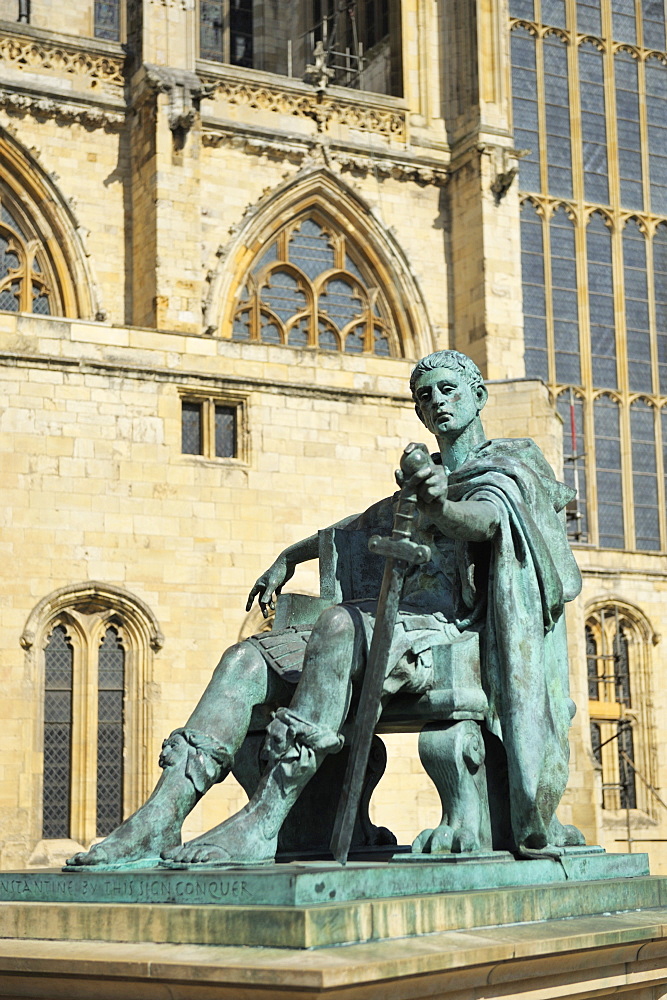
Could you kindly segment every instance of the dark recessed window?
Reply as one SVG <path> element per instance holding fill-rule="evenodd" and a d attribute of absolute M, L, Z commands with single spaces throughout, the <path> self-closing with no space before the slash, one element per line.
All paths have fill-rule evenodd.
<path fill-rule="evenodd" d="M 183 454 L 200 455 L 209 458 L 239 458 L 239 422 L 238 405 L 223 403 L 210 398 L 193 400 L 182 400 L 181 449 Z"/>

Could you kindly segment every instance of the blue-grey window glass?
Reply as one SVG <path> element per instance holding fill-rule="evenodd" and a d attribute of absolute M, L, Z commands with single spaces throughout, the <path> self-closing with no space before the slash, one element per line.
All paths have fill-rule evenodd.
<path fill-rule="evenodd" d="M 318 342 L 319 348 L 323 350 L 334 351 L 340 350 L 340 343 L 338 337 L 331 327 L 322 320 L 320 320 L 318 325 L 319 329 L 318 336 Z"/>
<path fill-rule="evenodd" d="M 309 321 L 304 318 L 295 323 L 289 331 L 287 341 L 289 346 L 299 348 L 307 348 L 309 339 Z"/>
<path fill-rule="evenodd" d="M 654 408 L 643 400 L 635 400 L 630 408 L 631 452 L 635 532 L 635 547 L 640 550 L 658 550 L 660 546 L 660 534 Z"/>
<path fill-rule="evenodd" d="M 621 203 L 624 208 L 643 209 L 643 195 L 638 70 L 638 63 L 628 51 L 617 51 L 614 57 L 616 93 L 616 106 Z"/>
<path fill-rule="evenodd" d="M 365 305 L 356 286 L 344 278 L 333 278 L 327 282 L 322 290 L 319 302 L 321 311 L 336 324 L 337 328 L 341 330 L 356 318 L 360 316 L 364 309 Z"/>
<path fill-rule="evenodd" d="M 616 388 L 617 380 L 614 297 L 613 296 L 612 254 L 611 233 L 602 216 L 595 212 L 591 217 L 587 229 L 587 264 L 590 332 L 592 371 L 594 386 Z"/>
<path fill-rule="evenodd" d="M 566 29 L 566 9 L 565 0 L 541 0 L 541 20 L 542 24 Z"/>
<path fill-rule="evenodd" d="M 576 7 L 577 27 L 577 31 L 582 34 L 588 34 L 596 36 L 601 36 L 601 19 L 600 0 L 577 0 Z"/>
<path fill-rule="evenodd" d="M 364 349 L 364 332 L 363 327 L 357 327 L 346 336 L 344 349 L 346 353 L 362 353 Z"/>
<path fill-rule="evenodd" d="M 234 318 L 232 332 L 232 339 L 239 341 L 246 341 L 251 339 L 250 325 L 251 319 L 251 315 L 250 310 L 244 310 L 237 313 Z"/>
<path fill-rule="evenodd" d="M 330 242 L 330 238 L 317 223 L 310 219 L 305 219 L 297 229 L 291 235 L 289 247 L 289 260 L 301 269 L 310 279 L 314 279 L 324 271 L 333 269 L 335 265 L 334 252 Z"/>
<path fill-rule="evenodd" d="M 555 212 L 549 224 L 551 259 L 551 279 L 556 378 L 556 382 L 577 384 L 581 383 L 577 285 L 574 224 L 562 208 Z"/>
<path fill-rule="evenodd" d="M 253 64 L 253 0 L 229 0 L 230 42 L 230 62 L 234 65 L 252 68 Z"/>
<path fill-rule="evenodd" d="M 635 0 L 612 0 L 612 28 L 613 40 L 621 42 L 636 44 Z"/>
<path fill-rule="evenodd" d="M 651 346 L 648 292 L 646 266 L 646 239 L 635 220 L 631 218 L 626 225 L 622 233 L 623 250 L 627 354 L 628 362 L 628 383 L 631 391 L 652 391 Z"/>
<path fill-rule="evenodd" d="M 123 821 L 123 744 L 125 665 L 125 654 L 121 640 L 116 629 L 110 627 L 106 631 L 99 649 L 98 670 L 98 726 L 97 749 L 97 836 L 106 836 Z"/>
<path fill-rule="evenodd" d="M 536 67 L 536 38 L 523 28 L 517 28 L 511 34 L 512 78 L 514 142 L 516 148 L 531 151 L 519 161 L 519 182 L 522 190 L 538 192 L 541 190 L 540 177 L 540 149 L 538 125 L 537 78 Z"/>
<path fill-rule="evenodd" d="M 585 199 L 591 202 L 605 204 L 609 203 L 608 180 L 607 145 L 604 84 L 603 53 L 592 44 L 585 43 L 579 47 L 579 60 L 581 115 L 582 149 Z"/>
<path fill-rule="evenodd" d="M 543 222 L 532 201 L 525 201 L 521 208 L 521 247 L 525 358 L 526 377 L 548 380 L 548 364 L 545 289 L 543 233 Z"/>
<path fill-rule="evenodd" d="M 510 0 L 510 17 L 517 18 L 533 21 L 534 19 L 534 0 Z"/>
<path fill-rule="evenodd" d="M 215 433 L 215 456 L 224 458 L 236 457 L 237 451 L 237 408 L 232 406 L 215 405 L 214 411 Z"/>
<path fill-rule="evenodd" d="M 182 453 L 187 454 L 202 454 L 202 404 L 197 402 L 192 402 L 182 401 Z"/>
<path fill-rule="evenodd" d="M 585 541 L 588 536 L 587 491 L 584 444 L 584 408 L 582 399 L 573 392 L 572 399 L 567 391 L 558 395 L 557 408 L 563 422 L 563 478 L 566 484 L 577 491 L 577 497 L 567 505 L 566 512 L 568 536 L 579 541 Z"/>
<path fill-rule="evenodd" d="M 275 270 L 270 273 L 267 283 L 261 292 L 261 302 L 272 310 L 281 321 L 285 322 L 293 316 L 306 308 L 307 303 L 306 294 L 295 276 L 287 271 L 281 270 Z"/>
<path fill-rule="evenodd" d="M 223 43 L 224 7 L 224 0 L 199 0 L 200 36 L 200 58 L 218 61 L 223 61 L 224 56 Z"/>
<path fill-rule="evenodd" d="M 608 395 L 603 395 L 594 401 L 594 425 L 596 460 L 596 477 L 598 500 L 598 525 L 599 545 L 603 548 L 623 548 L 625 543 L 624 536 L 624 526 L 620 434 L 620 420 L 618 403 Z"/>
<path fill-rule="evenodd" d="M 551 34 L 545 37 L 543 41 L 545 104 L 545 115 L 547 139 L 547 160 L 549 193 L 553 195 L 572 197 L 571 140 L 569 88 L 568 83 L 567 45 L 559 36 Z"/>
<path fill-rule="evenodd" d="M 643 44 L 646 48 L 665 51 L 665 7 L 664 0 L 641 0 Z"/>
<path fill-rule="evenodd" d="M 645 65 L 646 81 L 646 108 L 648 127 L 649 169 L 651 199 L 651 210 L 658 215 L 667 215 L 667 65 L 655 58 L 648 58 Z"/>
<path fill-rule="evenodd" d="M 653 240 L 653 264 L 656 332 L 658 364 L 659 390 L 661 394 L 667 394 L 667 223 L 658 225 Z"/>
<path fill-rule="evenodd" d="M 95 0 L 94 7 L 94 37 L 112 41 L 120 41 L 120 19 L 121 13 L 120 0 Z"/>
<path fill-rule="evenodd" d="M 71 762 L 73 650 L 65 628 L 59 625 L 51 632 L 44 651 L 45 673 L 44 696 L 44 720 L 43 739 L 44 747 L 42 836 L 46 839 L 61 839 L 70 837 Z"/>

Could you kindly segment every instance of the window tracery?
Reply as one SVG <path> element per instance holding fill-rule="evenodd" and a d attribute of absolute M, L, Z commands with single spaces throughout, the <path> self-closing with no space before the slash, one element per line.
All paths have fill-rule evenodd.
<path fill-rule="evenodd" d="M 393 356 L 399 354 L 397 338 L 387 299 L 370 266 L 350 239 L 334 223 L 310 211 L 284 226 L 254 261 L 239 296 L 232 327 L 232 339 L 348 353 Z"/>
<path fill-rule="evenodd" d="M 581 0 L 563 7 L 550 0 L 510 0 L 510 23 L 514 132 L 517 146 L 531 150 L 519 163 L 526 375 L 548 382 L 562 418 L 567 481 L 578 478 L 581 501 L 568 522 L 572 538 L 602 546 L 650 551 L 667 551 L 665 408 L 667 404 L 667 68 L 663 9 L 651 0 Z"/>
<path fill-rule="evenodd" d="M 43 315 L 50 315 L 55 312 L 54 303 L 56 292 L 47 255 L 40 241 L 31 235 L 27 221 L 7 193 L 0 186 L 0 310 L 14 312 L 31 312 Z"/>

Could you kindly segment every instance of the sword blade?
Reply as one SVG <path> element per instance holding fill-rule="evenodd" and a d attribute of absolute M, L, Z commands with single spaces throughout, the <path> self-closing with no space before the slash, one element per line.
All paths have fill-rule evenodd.
<path fill-rule="evenodd" d="M 330 846 L 334 858 L 344 865 L 348 857 L 368 762 L 375 726 L 381 710 L 381 698 L 403 584 L 408 565 L 404 560 L 387 559 L 384 570 L 372 640 L 365 672 L 346 771 Z"/>

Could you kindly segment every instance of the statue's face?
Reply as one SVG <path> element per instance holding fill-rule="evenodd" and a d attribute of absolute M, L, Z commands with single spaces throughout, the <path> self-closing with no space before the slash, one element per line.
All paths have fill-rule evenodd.
<path fill-rule="evenodd" d="M 474 389 L 461 372 L 443 367 L 429 371 L 421 376 L 415 387 L 415 397 L 423 422 L 436 436 L 455 438 L 473 422 L 486 402 L 487 396 L 486 389 L 481 385 Z"/>

